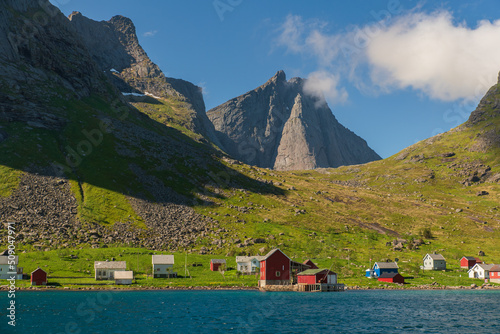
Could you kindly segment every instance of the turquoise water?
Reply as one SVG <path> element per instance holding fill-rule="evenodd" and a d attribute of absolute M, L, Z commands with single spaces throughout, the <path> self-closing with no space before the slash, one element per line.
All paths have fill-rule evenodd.
<path fill-rule="evenodd" d="M 500 333 L 500 291 L 352 291 L 337 293 L 265 293 L 254 291 L 191 291 L 81 292 L 51 291 L 41 292 L 21 291 L 16 294 L 16 328 L 7 326 L 6 308 L 9 301 L 6 292 L 0 292 L 0 306 L 1 314 L 0 333 L 40 333 L 44 334 L 75 333 Z"/>

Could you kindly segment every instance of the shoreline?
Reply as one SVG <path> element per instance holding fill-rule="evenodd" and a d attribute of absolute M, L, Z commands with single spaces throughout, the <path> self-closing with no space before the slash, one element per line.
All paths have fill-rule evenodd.
<path fill-rule="evenodd" d="M 232 286 L 225 287 L 219 286 L 215 287 L 205 286 L 181 287 L 173 287 L 169 286 L 165 287 L 110 287 L 96 287 L 92 286 L 79 288 L 69 287 L 41 286 L 31 287 L 16 287 L 16 291 L 88 291 L 170 291 L 254 291 L 275 292 L 281 292 L 279 291 L 264 290 L 257 287 L 240 287 Z M 391 287 L 378 287 L 374 288 L 370 287 L 350 286 L 346 286 L 344 291 L 378 291 L 395 290 L 406 291 L 410 290 L 414 291 L 437 290 L 500 290 L 500 286 L 488 285 L 483 285 L 481 286 L 422 286 L 408 287 L 406 288 L 397 286 Z M 0 286 L 0 291 L 8 291 L 7 286 Z M 289 290 L 290 291 L 280 291 L 283 292 L 297 292 Z"/>

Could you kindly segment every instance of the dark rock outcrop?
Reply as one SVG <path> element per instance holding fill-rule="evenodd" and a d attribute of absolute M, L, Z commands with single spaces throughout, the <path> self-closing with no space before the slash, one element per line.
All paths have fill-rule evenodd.
<path fill-rule="evenodd" d="M 68 98 L 73 95 L 79 98 L 89 96 L 91 92 L 97 92 L 104 93 L 106 80 L 92 59 L 87 49 L 71 26 L 66 17 L 46 0 L 5 0 L 0 2 L 0 120 L 11 121 L 33 122 L 48 127 L 56 127 L 64 122 L 64 116 L 46 112 L 44 105 L 53 98 Z"/>
<path fill-rule="evenodd" d="M 215 133 L 215 129 L 207 117 L 201 88 L 196 86 L 188 81 L 166 77 L 157 65 L 153 63 L 139 43 L 133 22 L 128 18 L 121 16 L 115 16 L 108 21 L 99 22 L 87 18 L 77 11 L 68 16 L 71 24 L 78 32 L 100 69 L 105 72 L 120 91 L 128 93 L 140 93 L 162 98 L 173 98 L 182 102 L 185 108 L 191 111 L 191 124 L 185 124 L 191 130 L 204 136 L 215 144 L 221 146 Z"/>
<path fill-rule="evenodd" d="M 468 120 L 465 124 L 468 126 L 472 126 L 488 119 L 498 117 L 500 114 L 500 74 L 499 72 L 498 83 L 490 88 L 486 94 L 481 100 L 475 111 L 472 112 Z"/>
<path fill-rule="evenodd" d="M 333 115 L 325 100 L 312 96 L 304 91 L 305 79 L 293 78 L 287 82 L 285 72 L 279 71 L 268 82 L 254 90 L 231 100 L 211 110 L 207 114 L 217 130 L 219 139 L 230 155 L 248 164 L 281 170 L 289 170 L 312 169 L 320 167 L 334 167 L 364 163 L 380 159 L 378 155 L 368 146 L 364 140 L 340 124 Z"/>

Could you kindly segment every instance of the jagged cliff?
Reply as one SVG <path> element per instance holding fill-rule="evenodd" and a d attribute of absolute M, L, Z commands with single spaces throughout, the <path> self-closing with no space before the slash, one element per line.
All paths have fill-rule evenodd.
<path fill-rule="evenodd" d="M 190 115 L 191 121 L 186 126 L 195 132 L 203 135 L 217 145 L 221 146 L 215 134 L 214 127 L 207 117 L 201 88 L 196 86 L 188 81 L 166 77 L 157 65 L 153 63 L 139 43 L 133 22 L 128 18 L 119 15 L 112 18 L 108 21 L 94 21 L 77 12 L 73 12 L 69 17 L 71 24 L 80 35 L 83 42 L 89 50 L 94 60 L 107 75 L 118 89 L 126 93 L 141 93 L 163 98 L 175 98 L 182 102 L 187 110 L 191 111 Z"/>
<path fill-rule="evenodd" d="M 58 9 L 45 0 L 36 1 L 30 0 L 6 0 L 0 2 L 0 120 L 9 121 L 24 121 L 36 126 L 44 126 L 59 128 L 65 121 L 65 116 L 52 112 L 48 112 L 44 106 L 51 98 L 68 98 L 72 95 L 79 98 L 89 96 L 92 91 L 106 93 L 104 77 L 92 60 L 88 51 L 69 22 Z M 63 87 L 72 93 L 61 96 L 58 87 Z"/>
<path fill-rule="evenodd" d="M 305 93 L 303 88 L 306 80 L 294 77 L 287 82 L 285 72 L 279 71 L 268 82 L 254 90 L 231 100 L 209 111 L 208 116 L 215 126 L 219 139 L 230 155 L 246 163 L 262 167 L 286 170 L 312 169 L 320 167 L 334 167 L 364 163 L 380 159 L 364 140 L 343 126 L 336 120 L 326 102 Z"/>

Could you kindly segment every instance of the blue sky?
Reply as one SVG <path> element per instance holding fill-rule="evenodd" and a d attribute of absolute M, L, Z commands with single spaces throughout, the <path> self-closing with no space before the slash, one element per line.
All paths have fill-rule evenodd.
<path fill-rule="evenodd" d="M 67 15 L 76 10 L 95 20 L 107 20 L 118 14 L 130 17 L 135 23 L 141 44 L 153 61 L 159 65 L 166 75 L 187 80 L 204 87 L 207 110 L 261 85 L 279 70 L 284 70 L 289 78 L 296 76 L 312 78 L 313 87 L 325 95 L 334 114 L 341 123 L 365 139 L 372 148 L 383 157 L 387 157 L 414 143 L 463 123 L 477 104 L 478 100 L 496 80 L 500 67 L 500 38 L 499 3 L 493 0 L 415 1 L 380 0 L 326 1 L 203 0 L 195 1 L 147 0 L 143 1 L 121 0 L 50 0 Z"/>

